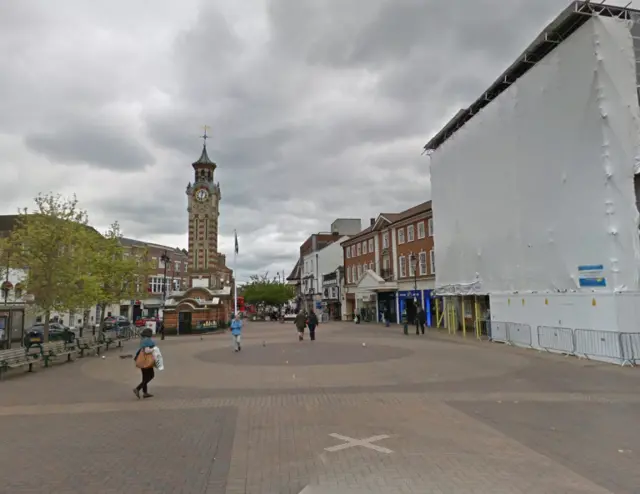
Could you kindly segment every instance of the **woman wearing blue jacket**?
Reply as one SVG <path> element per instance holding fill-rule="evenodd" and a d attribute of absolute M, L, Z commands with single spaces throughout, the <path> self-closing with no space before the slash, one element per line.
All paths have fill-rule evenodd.
<path fill-rule="evenodd" d="M 242 322 L 236 313 L 235 314 L 230 327 L 233 339 L 234 351 L 237 352 L 241 351 L 241 342 L 242 326 Z"/>

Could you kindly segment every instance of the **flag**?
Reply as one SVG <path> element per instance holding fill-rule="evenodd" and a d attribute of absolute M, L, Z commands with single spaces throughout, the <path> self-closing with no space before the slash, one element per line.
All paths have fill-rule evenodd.
<path fill-rule="evenodd" d="M 235 241 L 235 253 L 236 255 L 239 253 L 238 240 L 237 233 L 238 232 L 234 231 Z"/>

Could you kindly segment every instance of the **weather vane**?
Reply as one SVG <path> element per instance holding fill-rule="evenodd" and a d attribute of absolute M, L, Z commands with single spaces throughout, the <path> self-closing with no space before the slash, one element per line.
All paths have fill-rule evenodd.
<path fill-rule="evenodd" d="M 210 128 L 208 125 L 204 125 L 203 128 L 204 132 L 202 136 L 200 137 L 202 138 L 205 145 L 206 145 L 206 141 L 209 137 L 207 134 L 207 130 L 211 129 Z"/>

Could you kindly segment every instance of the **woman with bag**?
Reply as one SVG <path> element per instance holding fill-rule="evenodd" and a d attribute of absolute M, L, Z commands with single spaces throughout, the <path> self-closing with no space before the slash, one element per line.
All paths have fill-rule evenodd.
<path fill-rule="evenodd" d="M 134 359 L 136 367 L 141 370 L 142 378 L 141 382 L 133 391 L 137 398 L 140 399 L 140 392 L 142 391 L 142 398 L 149 398 L 154 396 L 148 393 L 148 385 L 155 375 L 154 368 L 156 365 L 156 357 L 159 353 L 155 343 L 151 336 L 151 332 L 148 328 L 142 331 L 142 338 L 139 348 L 136 353 Z M 162 363 L 162 358 L 160 354 L 160 363 Z"/>

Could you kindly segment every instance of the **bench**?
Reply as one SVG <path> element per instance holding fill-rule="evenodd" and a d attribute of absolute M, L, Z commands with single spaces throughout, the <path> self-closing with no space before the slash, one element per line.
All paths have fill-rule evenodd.
<path fill-rule="evenodd" d="M 84 351 L 91 351 L 95 350 L 99 356 L 100 352 L 101 344 L 97 342 L 95 336 L 84 337 L 76 338 L 75 342 L 77 351 L 79 352 L 79 357 L 84 357 Z"/>
<path fill-rule="evenodd" d="M 33 372 L 33 363 L 37 360 L 38 354 L 34 356 L 28 354 L 24 348 L 17 348 L 15 349 L 4 350 L 0 351 L 0 380 L 8 370 L 16 368 L 28 366 L 28 372 Z"/>
<path fill-rule="evenodd" d="M 42 350 L 42 357 L 44 361 L 44 366 L 48 367 L 51 360 L 54 360 L 61 356 L 67 355 L 67 361 L 70 362 L 72 361 L 72 353 L 76 352 L 76 347 L 75 343 L 71 343 L 67 344 L 61 341 L 55 342 L 50 342 L 43 345 Z"/>
<path fill-rule="evenodd" d="M 110 346 L 114 345 L 118 348 L 122 348 L 122 339 L 119 338 L 117 331 L 113 330 L 114 331 L 107 331 L 102 333 L 102 341 L 105 345 L 107 350 L 109 350 Z"/>

